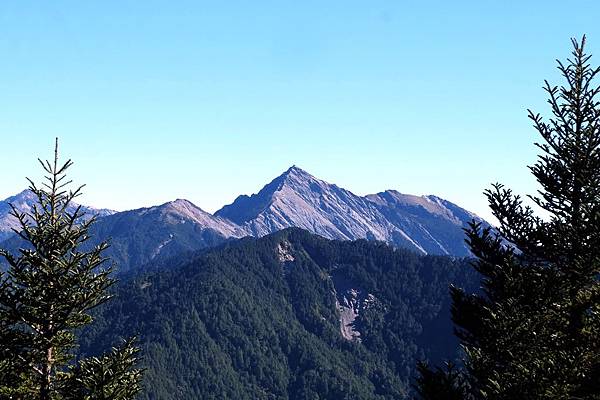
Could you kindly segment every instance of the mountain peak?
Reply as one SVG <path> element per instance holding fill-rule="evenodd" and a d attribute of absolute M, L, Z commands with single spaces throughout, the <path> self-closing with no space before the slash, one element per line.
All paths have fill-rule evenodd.
<path fill-rule="evenodd" d="M 216 214 L 247 227 L 252 234 L 261 236 L 277 230 L 292 226 L 307 229 L 326 237 L 344 239 L 363 238 L 367 237 L 381 240 L 385 238 L 383 230 L 378 227 L 372 233 L 370 220 L 377 212 L 370 202 L 346 190 L 317 178 L 294 165 L 267 185 L 256 194 L 249 196 L 240 196 L 233 203 L 219 210 Z"/>
<path fill-rule="evenodd" d="M 315 189 L 315 187 L 324 183 L 296 165 L 293 165 L 265 186 L 257 193 L 250 196 L 246 195 L 238 196 L 232 204 L 225 206 L 216 212 L 215 215 L 228 219 L 238 224 L 242 224 L 257 217 L 261 213 L 270 208 L 274 201 L 278 198 L 285 197 L 291 193 L 298 192 L 302 192 L 307 193 Z"/>
<path fill-rule="evenodd" d="M 290 179 L 298 181 L 315 180 L 317 179 L 306 171 L 295 165 L 293 165 L 285 171 L 279 178 L 282 178 L 282 180 Z"/>
<path fill-rule="evenodd" d="M 176 200 L 166 203 L 167 206 L 180 207 L 187 207 L 200 208 L 194 204 L 190 201 L 186 199 L 177 198 Z"/>
<path fill-rule="evenodd" d="M 25 189 L 19 193 L 10 197 L 6 198 L 3 202 L 10 203 L 23 202 L 27 202 L 37 200 L 35 194 L 29 189 Z"/>
<path fill-rule="evenodd" d="M 0 242 L 13 235 L 13 229 L 20 229 L 20 223 L 12 214 L 11 204 L 20 212 L 30 213 L 35 205 L 39 203 L 37 196 L 29 189 L 25 189 L 19 193 L 9 197 L 4 200 L 0 200 Z M 101 217 L 110 215 L 116 212 L 106 209 L 97 209 L 87 206 L 80 206 L 83 213 L 82 219 L 86 220 L 95 215 Z M 72 214 L 78 208 L 79 204 L 72 202 L 66 210 Z"/>
<path fill-rule="evenodd" d="M 297 171 L 300 171 L 305 172 L 295 164 L 294 163 L 291 167 L 290 166 L 286 172 L 289 173 Z"/>
<path fill-rule="evenodd" d="M 385 241 L 400 247 L 407 247 L 422 253 L 468 256 L 470 252 L 464 243 L 463 227 L 473 218 L 472 214 L 449 202 L 434 196 L 415 196 L 392 190 L 366 196 L 361 196 L 317 178 L 294 164 L 255 194 L 239 196 L 233 203 L 222 208 L 215 215 L 228 219 L 239 225 L 255 236 L 260 236 L 292 226 L 308 230 L 328 238 L 345 240 L 352 239 L 365 239 Z"/>
<path fill-rule="evenodd" d="M 203 210 L 190 201 L 186 199 L 177 198 L 179 199 L 171 201 L 165 203 L 159 206 L 151 207 L 146 209 L 142 209 L 144 214 L 155 210 L 162 214 L 168 213 L 185 217 L 192 219 L 197 219 L 199 215 L 204 215 L 208 214 Z"/>

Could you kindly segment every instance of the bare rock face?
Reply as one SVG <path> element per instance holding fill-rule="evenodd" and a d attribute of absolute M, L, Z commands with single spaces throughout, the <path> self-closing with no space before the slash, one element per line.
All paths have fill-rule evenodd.
<path fill-rule="evenodd" d="M 334 274 L 331 278 L 334 288 L 333 294 L 335 298 L 336 307 L 339 314 L 340 328 L 340 332 L 343 338 L 349 341 L 361 342 L 361 334 L 356 322 L 357 318 L 363 313 L 368 311 L 377 301 L 374 295 L 367 293 L 356 285 Z"/>
<path fill-rule="evenodd" d="M 239 197 L 233 204 L 218 211 L 216 215 L 224 217 L 248 228 L 253 235 L 261 236 L 290 227 L 302 228 L 328 238 L 343 239 L 370 238 L 384 240 L 386 236 L 385 229 L 380 229 L 387 224 L 372 203 L 346 190 L 317 179 L 297 167 L 292 167 L 282 175 L 263 188 L 259 193 L 250 197 Z"/>
<path fill-rule="evenodd" d="M 468 256 L 470 253 L 465 241 L 464 229 L 472 219 L 486 225 L 490 225 L 476 215 L 448 201 L 432 195 L 422 196 L 407 195 L 391 190 L 366 196 L 368 200 L 372 202 L 391 224 L 408 234 L 411 238 L 425 253 L 430 254 L 461 256 Z"/>
<path fill-rule="evenodd" d="M 356 289 L 352 289 L 341 295 L 336 295 L 336 307 L 340 315 L 340 330 L 343 338 L 350 341 L 356 341 L 360 342 L 360 333 L 355 325 L 355 321 L 359 314 L 359 310 L 361 302 L 362 293 Z"/>
<path fill-rule="evenodd" d="M 204 211 L 189 201 L 184 199 L 178 199 L 173 201 L 154 208 L 159 213 L 159 218 L 170 224 L 178 224 L 192 223 L 205 229 L 209 229 L 224 237 L 240 238 L 249 235 L 246 230 L 231 221 L 211 214 Z M 148 208 L 145 213 L 150 212 Z"/>
<path fill-rule="evenodd" d="M 293 262 L 295 261 L 295 258 L 292 252 L 292 248 L 290 243 L 287 241 L 282 241 L 282 242 L 278 244 L 277 250 L 277 254 L 279 262 L 283 264 Z"/>
<path fill-rule="evenodd" d="M 290 227 L 298 227 L 331 239 L 351 240 L 362 239 L 385 241 L 396 246 L 410 248 L 424 254 L 466 256 L 470 254 L 464 242 L 463 229 L 471 219 L 482 221 L 479 217 L 447 201 L 434 196 L 421 196 L 405 195 L 395 191 L 389 191 L 362 197 L 344 189 L 316 178 L 300 168 L 293 166 L 253 196 L 239 196 L 233 203 L 222 208 L 215 215 L 228 219 L 241 226 L 254 236 L 263 236 Z"/>

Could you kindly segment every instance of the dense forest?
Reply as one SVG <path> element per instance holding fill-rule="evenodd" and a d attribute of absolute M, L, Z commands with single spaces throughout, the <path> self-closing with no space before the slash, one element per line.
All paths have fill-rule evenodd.
<path fill-rule="evenodd" d="M 80 355 L 92 355 L 133 334 L 138 335 L 143 356 L 142 365 L 147 368 L 142 399 L 399 399 L 409 394 L 417 360 L 427 359 L 433 362 L 457 357 L 457 341 L 453 338 L 449 312 L 448 284 L 475 289 L 479 279 L 466 260 L 439 256 L 424 256 L 376 242 L 364 241 L 331 241 L 298 229 L 288 229 L 260 239 L 246 238 L 209 251 L 170 260 L 175 267 L 123 280 L 114 290 L 114 299 L 97 309 L 94 322 L 80 333 Z M 356 304 L 357 315 L 350 328 L 356 337 L 343 338 L 340 324 L 341 303 L 347 300 Z"/>

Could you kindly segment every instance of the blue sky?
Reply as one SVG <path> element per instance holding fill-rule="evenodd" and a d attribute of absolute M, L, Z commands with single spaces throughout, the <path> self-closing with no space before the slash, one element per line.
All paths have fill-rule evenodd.
<path fill-rule="evenodd" d="M 6 1 L 0 3 L 0 146 L 0 199 L 24 189 L 26 176 L 40 177 L 35 157 L 50 158 L 54 136 L 60 137 L 63 155 L 75 160 L 71 178 L 87 185 L 84 203 L 121 210 L 152 205 L 183 197 L 212 212 L 242 193 L 253 193 L 294 163 L 321 178 L 361 195 L 393 188 L 411 194 L 437 194 L 484 216 L 489 215 L 482 191 L 497 180 L 524 194 L 537 189 L 525 166 L 535 161 L 535 132 L 525 114 L 528 107 L 548 115 L 542 84 L 544 78 L 560 84 L 554 59 L 569 56 L 571 38 L 587 33 L 590 53 L 600 48 L 600 3 L 593 1 L 245 1 L 210 2 L 192 1 Z"/>

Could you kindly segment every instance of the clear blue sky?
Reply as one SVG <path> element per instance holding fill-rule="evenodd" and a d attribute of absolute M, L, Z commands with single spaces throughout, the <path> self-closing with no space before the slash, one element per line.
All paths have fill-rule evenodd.
<path fill-rule="evenodd" d="M 525 115 L 528 107 L 548 114 L 541 82 L 546 78 L 559 83 L 554 60 L 569 56 L 571 38 L 587 33 L 592 54 L 600 48 L 599 1 L 214 1 L 23 1 L 0 2 L 0 171 L 0 199 L 24 189 L 26 176 L 39 177 L 36 157 L 50 158 L 54 136 L 60 136 L 63 155 L 75 160 L 72 178 L 87 185 L 84 203 L 120 210 L 152 205 L 183 197 L 212 212 L 242 193 L 253 193 L 294 163 L 321 178 L 361 194 L 393 189 L 412 194 L 438 194 L 486 217 L 488 213 L 482 191 L 497 180 L 524 194 L 536 188 L 525 166 L 534 162 L 536 135 Z"/>

